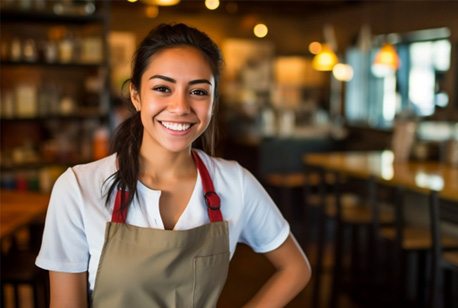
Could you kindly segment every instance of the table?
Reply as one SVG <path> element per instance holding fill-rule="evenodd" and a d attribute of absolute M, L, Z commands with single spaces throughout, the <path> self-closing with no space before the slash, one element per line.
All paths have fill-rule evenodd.
<path fill-rule="evenodd" d="M 45 215 L 49 200 L 49 194 L 35 193 L 37 192 L 18 191 L 0 190 L 0 240 L 13 234 L 19 229 L 31 223 L 35 219 L 41 216 Z"/>
<path fill-rule="evenodd" d="M 396 161 L 392 151 L 376 151 L 372 152 L 342 152 L 310 154 L 304 155 L 303 160 L 306 166 L 317 168 L 325 172 L 331 172 L 365 180 L 373 186 L 377 183 L 394 187 L 399 190 L 405 189 L 423 194 L 430 197 L 430 209 L 434 220 L 438 221 L 437 208 L 439 198 L 451 201 L 454 203 L 458 202 L 458 168 L 438 162 L 426 161 L 408 161 L 400 162 Z M 341 265 L 341 250 L 339 238 L 342 234 L 339 221 L 337 221 L 336 234 L 336 246 L 334 250 L 336 263 L 334 267 L 333 284 L 331 292 L 331 306 L 335 306 L 336 297 L 335 293 L 338 287 L 338 278 Z M 319 290 L 322 253 L 319 246 L 315 285 L 312 302 L 316 302 L 319 297 Z M 396 227 L 398 242 L 402 237 L 402 225 L 397 218 Z M 324 222 L 320 222 L 321 227 L 320 236 L 324 238 Z M 374 198 L 374 189 L 372 189 L 372 198 Z M 400 211 L 399 206 L 396 213 Z M 437 241 L 439 237 L 435 236 Z"/>

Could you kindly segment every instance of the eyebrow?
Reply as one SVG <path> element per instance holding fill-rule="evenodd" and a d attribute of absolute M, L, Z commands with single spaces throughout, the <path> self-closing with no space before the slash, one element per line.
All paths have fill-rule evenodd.
<path fill-rule="evenodd" d="M 176 83 L 176 80 L 172 78 L 166 76 L 160 75 L 154 75 L 150 77 L 149 80 L 157 78 L 160 79 L 164 80 L 169 82 Z M 189 82 L 190 85 L 192 85 L 201 83 L 205 83 L 211 85 L 213 84 L 208 80 L 206 79 L 197 79 Z"/>

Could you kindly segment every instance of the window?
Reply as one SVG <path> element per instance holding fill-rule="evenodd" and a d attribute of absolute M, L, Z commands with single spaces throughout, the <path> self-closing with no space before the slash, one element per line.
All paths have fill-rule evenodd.
<path fill-rule="evenodd" d="M 441 28 L 418 31 L 402 35 L 397 35 L 395 46 L 401 62 L 400 68 L 394 73 L 386 73 L 382 76 L 376 76 L 371 69 L 372 63 L 378 48 L 374 48 L 369 52 L 364 52 L 357 48 L 351 48 L 346 52 L 347 62 L 354 68 L 354 77 L 347 85 L 345 99 L 346 97 L 345 111 L 348 122 L 354 124 L 362 124 L 382 128 L 392 127 L 395 116 L 400 113 L 406 113 L 420 117 L 430 116 L 434 113 L 436 106 L 444 107 L 449 103 L 448 95 L 442 88 L 442 81 L 450 66 L 451 51 L 450 32 L 447 28 Z"/>

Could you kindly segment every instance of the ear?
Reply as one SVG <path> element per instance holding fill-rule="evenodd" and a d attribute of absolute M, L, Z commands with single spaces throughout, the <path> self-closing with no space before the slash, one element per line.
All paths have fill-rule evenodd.
<path fill-rule="evenodd" d="M 136 111 L 140 111 L 141 107 L 141 103 L 138 91 L 137 90 L 131 83 L 129 86 L 130 98 L 133 105 L 136 110 Z"/>

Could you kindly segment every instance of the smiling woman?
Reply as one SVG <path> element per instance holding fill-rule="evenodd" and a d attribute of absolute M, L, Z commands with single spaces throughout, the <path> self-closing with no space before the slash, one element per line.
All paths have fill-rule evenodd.
<path fill-rule="evenodd" d="M 130 87 L 132 116 L 119 126 L 114 142 L 115 154 L 94 162 L 70 168 L 56 181 L 49 206 L 41 251 L 36 261 L 37 265 L 50 271 L 51 293 L 51 307 L 182 307 L 215 307 L 227 276 L 229 262 L 238 243 L 248 244 L 255 251 L 264 254 L 276 270 L 273 275 L 246 306 L 283 307 L 304 287 L 310 278 L 310 269 L 307 259 L 291 234 L 289 226 L 272 200 L 254 177 L 237 163 L 213 157 L 203 151 L 192 149 L 193 143 L 199 138 L 204 138 L 207 151 L 212 152 L 214 113 L 216 109 L 221 58 L 219 49 L 207 35 L 184 24 L 159 26 L 151 31 L 141 44 L 135 55 Z"/>
<path fill-rule="evenodd" d="M 213 74 L 207 60 L 199 50 L 193 47 L 176 47 L 166 49 L 157 53 L 152 57 L 148 67 L 144 72 L 139 90 L 135 85 L 131 84 L 131 99 L 137 111 L 141 111 L 141 118 L 144 130 L 141 156 L 164 149 L 174 152 L 178 152 L 189 148 L 194 141 L 205 131 L 209 124 L 213 108 L 214 94 L 213 86 L 214 82 Z"/>

